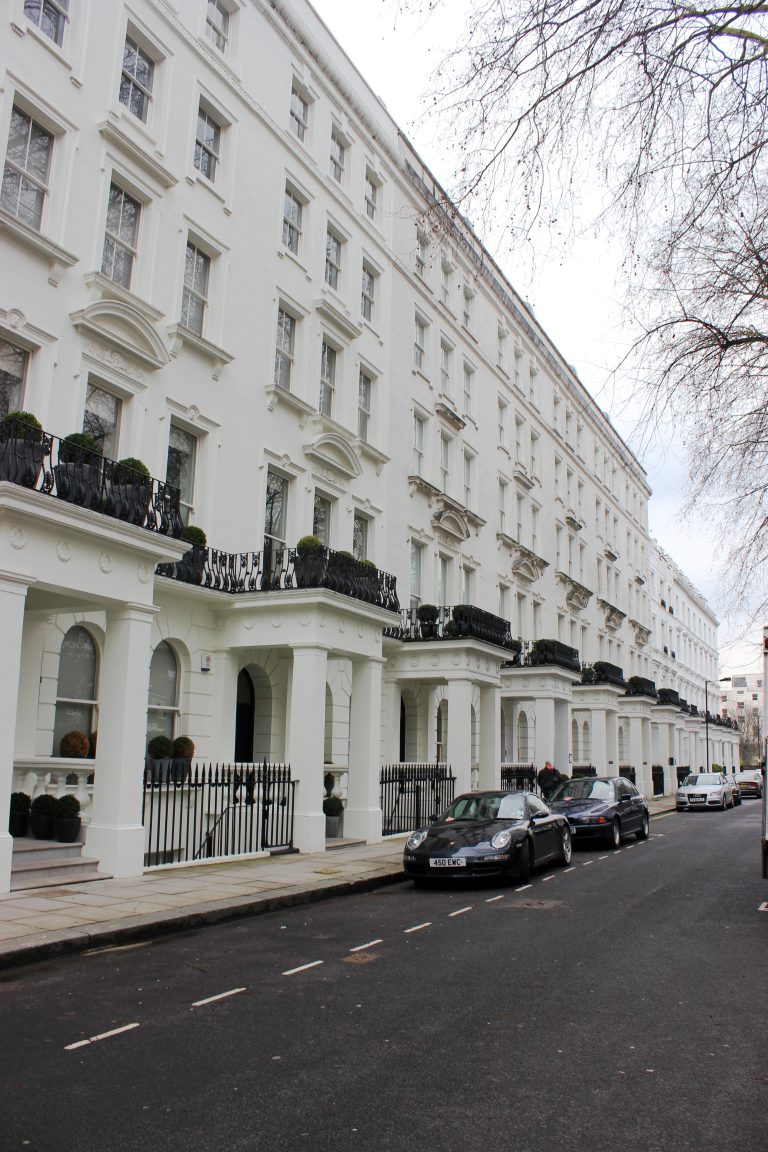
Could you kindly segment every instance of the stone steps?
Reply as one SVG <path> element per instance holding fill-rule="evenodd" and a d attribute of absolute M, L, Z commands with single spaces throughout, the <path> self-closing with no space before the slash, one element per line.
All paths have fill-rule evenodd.
<path fill-rule="evenodd" d="M 70 844 L 24 837 L 14 839 L 10 890 L 14 891 L 57 886 L 70 883 L 81 883 L 110 878 L 98 870 L 99 860 L 82 856 L 83 843 L 80 841 Z"/>

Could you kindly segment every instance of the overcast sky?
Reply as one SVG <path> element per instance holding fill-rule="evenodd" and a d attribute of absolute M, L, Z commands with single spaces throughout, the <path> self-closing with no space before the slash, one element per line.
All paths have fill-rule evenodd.
<path fill-rule="evenodd" d="M 737 670 L 760 670 L 761 628 L 745 626 L 730 617 L 717 580 L 716 542 L 707 535 L 706 525 L 683 522 L 678 515 L 683 497 L 680 452 L 671 437 L 665 444 L 658 438 L 644 452 L 626 413 L 629 400 L 627 382 L 613 372 L 632 335 L 622 326 L 620 300 L 616 287 L 619 268 L 606 240 L 583 240 L 573 246 L 564 259 L 543 247 L 535 253 L 535 265 L 506 251 L 492 252 L 519 293 L 532 304 L 539 322 L 641 460 L 654 493 L 649 505 L 650 532 L 707 598 L 720 619 L 721 675 Z M 444 152 L 425 112 L 430 75 L 450 45 L 467 0 L 451 0 L 426 22 L 398 11 L 398 0 L 311 0 L 315 9 L 437 177 L 448 189 L 453 168 L 452 156 Z"/>

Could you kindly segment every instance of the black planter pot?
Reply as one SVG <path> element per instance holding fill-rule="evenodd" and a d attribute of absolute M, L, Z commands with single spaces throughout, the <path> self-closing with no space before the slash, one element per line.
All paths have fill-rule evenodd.
<path fill-rule="evenodd" d="M 81 818 L 79 815 L 71 817 L 59 817 L 54 819 L 54 830 L 55 838 L 58 842 L 65 843 L 72 843 L 76 841 L 80 831 L 81 825 Z"/>
<path fill-rule="evenodd" d="M 151 478 L 145 481 L 127 481 L 113 480 L 112 487 L 112 494 L 114 501 L 114 515 L 118 518 L 142 527 L 147 519 L 149 505 L 152 498 L 153 488 Z"/>
<path fill-rule="evenodd" d="M 193 584 L 201 584 L 203 577 L 207 555 L 207 548 L 202 546 L 194 546 L 176 563 L 176 579 Z"/>
<path fill-rule="evenodd" d="M 24 837 L 27 833 L 29 821 L 29 812 L 11 811 L 9 815 L 9 834 L 13 837 Z"/>
<path fill-rule="evenodd" d="M 42 444 L 38 441 L 26 438 L 11 437 L 0 442 L 0 480 L 6 480 L 31 488 L 36 486 L 42 467 Z"/>
<path fill-rule="evenodd" d="M 174 784 L 182 784 L 191 776 L 191 758 L 187 757 L 174 757 L 171 762 L 170 777 Z"/>
<path fill-rule="evenodd" d="M 327 839 L 334 838 L 340 838 L 342 834 L 342 826 L 343 816 L 338 816 L 334 817 L 326 815 L 325 819 L 326 823 L 326 829 L 325 834 Z"/>
<path fill-rule="evenodd" d="M 53 816 L 49 814 L 32 812 L 29 819 L 29 827 L 35 839 L 48 840 L 53 839 Z"/>
<path fill-rule="evenodd" d="M 323 578 L 326 567 L 326 559 L 324 554 L 301 556 L 297 554 L 294 559 L 294 570 L 297 586 L 301 588 L 308 588 L 319 587 Z"/>
<path fill-rule="evenodd" d="M 56 483 L 56 493 L 59 498 L 78 505 L 95 510 L 102 510 L 105 504 L 105 495 L 103 487 L 103 465 L 99 463 L 85 463 L 77 461 L 56 464 L 53 470 Z"/>

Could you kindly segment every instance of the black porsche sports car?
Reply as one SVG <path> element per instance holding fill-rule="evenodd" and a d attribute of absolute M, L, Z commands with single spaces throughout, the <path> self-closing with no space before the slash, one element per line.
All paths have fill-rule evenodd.
<path fill-rule="evenodd" d="M 430 825 L 417 830 L 407 839 L 403 856 L 403 870 L 416 884 L 449 875 L 456 877 L 487 877 L 511 875 L 525 881 L 534 866 L 556 859 L 565 865 L 570 864 L 572 849 L 569 821 L 562 815 L 552 813 L 539 797 L 530 792 L 498 790 L 468 793 L 460 796 Z"/>

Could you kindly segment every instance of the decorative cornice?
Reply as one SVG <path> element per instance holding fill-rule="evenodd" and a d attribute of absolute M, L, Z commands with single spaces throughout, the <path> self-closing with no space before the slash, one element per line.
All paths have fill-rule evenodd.
<path fill-rule="evenodd" d="M 543 574 L 549 563 L 518 542 L 512 541 L 512 559 L 511 566 L 513 574 L 520 579 L 528 583 L 538 580 Z"/>
<path fill-rule="evenodd" d="M 606 600 L 598 598 L 597 605 L 605 612 L 605 626 L 607 630 L 614 632 L 618 630 L 626 618 L 626 614 Z"/>
<path fill-rule="evenodd" d="M 651 630 L 639 622 L 630 618 L 628 622 L 634 631 L 635 635 L 635 643 L 637 647 L 644 647 L 648 642 L 651 636 Z"/>

